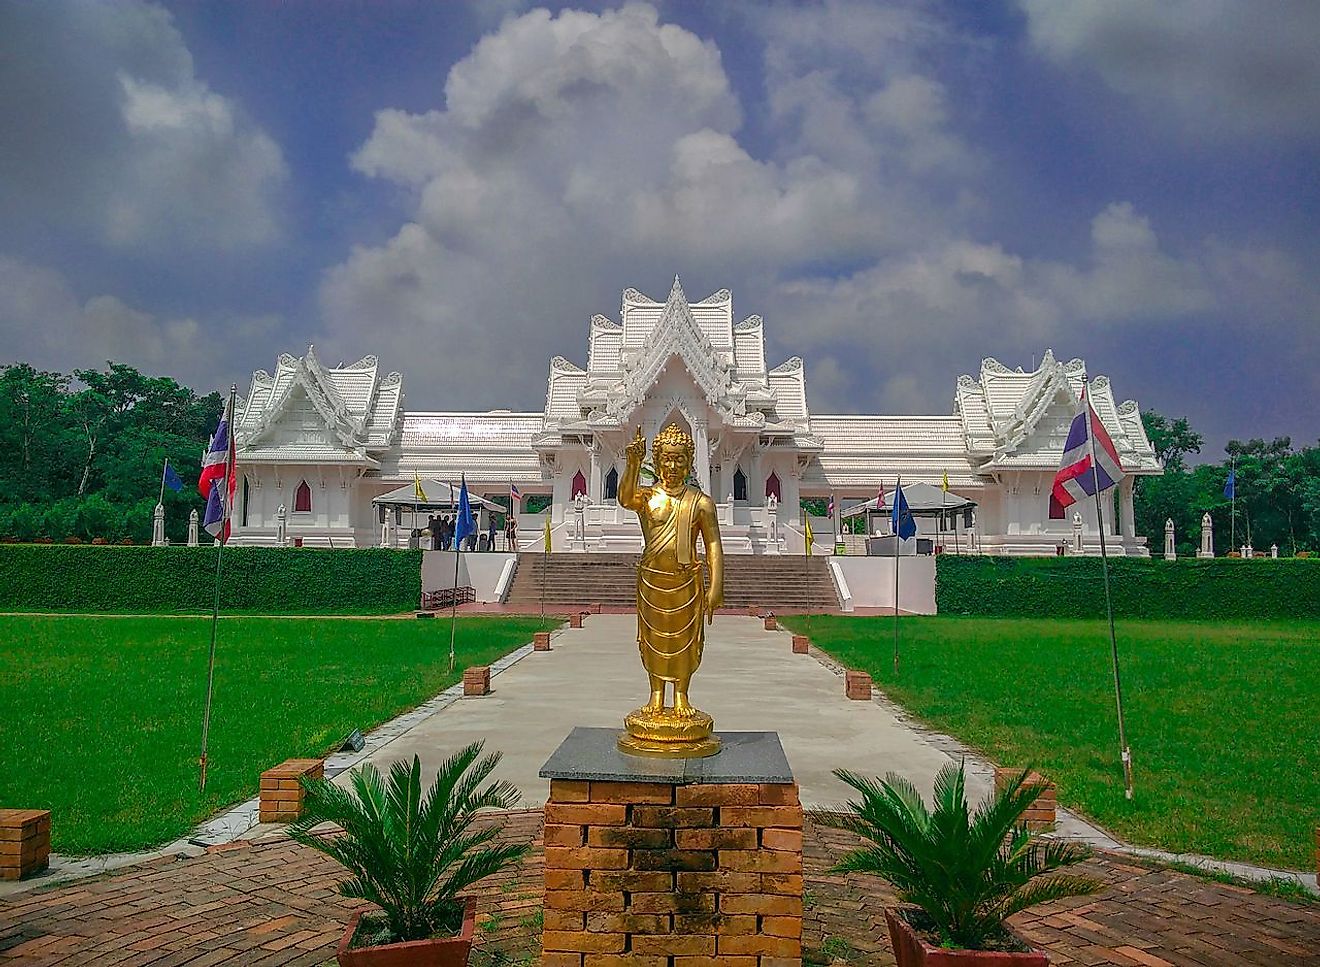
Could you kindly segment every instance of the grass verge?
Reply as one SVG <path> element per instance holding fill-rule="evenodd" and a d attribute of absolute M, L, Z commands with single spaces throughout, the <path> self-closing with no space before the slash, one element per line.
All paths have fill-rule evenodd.
<path fill-rule="evenodd" d="M 921 719 L 1006 765 L 1033 764 L 1057 783 L 1061 801 L 1135 844 L 1289 869 L 1312 867 L 1315 803 L 1320 800 L 1320 775 L 1310 761 L 1320 742 L 1320 624 L 1297 622 L 1252 623 L 1120 621 L 1118 633 L 1128 735 L 1133 757 L 1135 800 L 1124 800 L 1107 626 L 1101 621 L 910 617 L 900 620 L 901 675 L 893 673 L 893 619 L 815 616 L 786 622 L 845 665 L 869 672 L 879 687 Z"/>
<path fill-rule="evenodd" d="M 255 794 L 260 772 L 290 756 L 322 756 L 355 727 L 364 731 L 422 702 L 460 679 L 465 666 L 487 664 L 530 640 L 532 633 L 554 623 L 519 617 L 460 617 L 457 623 L 455 672 L 448 671 L 449 621 L 258 618 L 222 618 L 218 629 L 207 792 L 197 791 L 197 768 L 211 618 L 166 617 L 150 618 L 0 616 L 0 805 L 52 809 L 52 849 L 73 855 L 145 848 L 174 839 L 219 809 Z"/>

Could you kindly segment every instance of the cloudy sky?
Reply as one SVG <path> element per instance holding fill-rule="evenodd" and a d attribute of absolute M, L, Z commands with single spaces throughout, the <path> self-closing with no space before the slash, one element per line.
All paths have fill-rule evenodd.
<path fill-rule="evenodd" d="M 332 364 L 375 352 L 386 370 L 402 370 L 409 408 L 541 408 L 549 355 L 584 361 L 589 315 L 616 315 L 625 285 L 663 299 L 676 272 L 692 300 L 728 286 L 738 314 L 765 316 L 771 362 L 804 356 L 815 411 L 948 413 L 955 379 L 988 356 L 1029 368 L 1047 347 L 1112 377 L 1117 393 L 1202 428 L 1212 457 L 1229 437 L 1291 435 L 1298 444 L 1320 436 L 1320 5 L 1308 0 L 987 0 L 983 2 L 666 2 L 535 7 L 521 2 L 0 2 L 0 357 L 64 371 L 117 359 L 212 390 L 312 344 Z"/>

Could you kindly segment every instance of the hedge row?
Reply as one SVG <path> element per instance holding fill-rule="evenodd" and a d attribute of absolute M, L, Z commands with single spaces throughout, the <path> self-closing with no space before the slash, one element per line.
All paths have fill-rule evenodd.
<path fill-rule="evenodd" d="M 1185 559 L 1169 562 L 1159 559 L 1118 558 L 1110 560 L 1111 584 L 1116 617 L 1156 619 L 1237 619 L 1276 618 L 1320 620 L 1320 561 L 1304 559 L 1244 560 L 1220 558 L 1207 560 Z M 942 557 L 937 559 L 936 598 L 939 614 L 1014 617 L 1098 618 L 1105 616 L 1102 561 L 1095 557 L 1066 558 Z"/>
<path fill-rule="evenodd" d="M 209 613 L 213 607 L 217 550 L 213 547 L 149 547 L 25 545 L 0 545 L 0 611 L 41 611 L 131 613 Z M 421 552 L 375 549 L 305 549 L 238 546 L 223 551 L 221 603 L 222 612 L 258 614 L 380 614 L 416 609 L 420 596 Z"/>

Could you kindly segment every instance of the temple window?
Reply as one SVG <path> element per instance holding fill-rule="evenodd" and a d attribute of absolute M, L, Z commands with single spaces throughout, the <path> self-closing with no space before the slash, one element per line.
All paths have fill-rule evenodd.
<path fill-rule="evenodd" d="M 612 467 L 604 478 L 604 486 L 603 499 L 610 500 L 616 500 L 618 488 L 618 473 L 616 468 Z"/>
<path fill-rule="evenodd" d="M 579 470 L 573 478 L 570 499 L 576 499 L 579 495 L 586 496 L 588 492 L 586 480 L 584 474 Z"/>
<path fill-rule="evenodd" d="M 310 513 L 312 510 L 312 498 L 311 489 L 306 480 L 302 480 L 296 489 L 294 499 L 294 505 L 293 509 L 295 513 Z"/>
<path fill-rule="evenodd" d="M 776 473 L 772 472 L 766 480 L 765 487 L 765 497 L 775 496 L 776 501 L 782 501 L 781 486 L 780 481 Z"/>
<path fill-rule="evenodd" d="M 733 480 L 733 494 L 735 501 L 745 501 L 748 499 L 747 494 L 747 478 L 741 467 L 738 467 L 735 472 Z"/>

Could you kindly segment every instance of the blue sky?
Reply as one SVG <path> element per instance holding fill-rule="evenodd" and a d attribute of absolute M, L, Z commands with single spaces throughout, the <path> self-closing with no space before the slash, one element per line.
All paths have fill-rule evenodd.
<path fill-rule="evenodd" d="M 596 311 L 614 317 L 625 285 L 662 298 L 676 272 L 693 300 L 728 286 L 738 314 L 765 316 L 772 364 L 801 354 L 817 412 L 948 412 L 955 379 L 989 355 L 1028 368 L 1047 347 L 1113 378 L 1117 395 L 1194 422 L 1213 457 L 1229 437 L 1291 435 L 1299 445 L 1320 437 L 1320 288 L 1316 215 L 1320 209 L 1320 4 L 1301 2 L 1019 0 L 981 3 L 665 3 L 532 6 L 521 2 L 0 3 L 0 347 L 0 357 L 65 371 L 115 358 L 210 390 L 313 344 L 330 363 L 376 353 L 384 369 L 403 371 L 409 408 L 541 408 L 549 355 L 584 361 L 587 320 Z"/>

